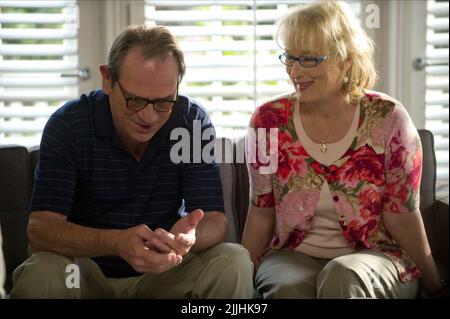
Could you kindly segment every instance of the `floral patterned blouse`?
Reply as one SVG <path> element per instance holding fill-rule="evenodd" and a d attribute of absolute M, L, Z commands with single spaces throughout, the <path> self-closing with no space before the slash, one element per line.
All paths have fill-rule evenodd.
<path fill-rule="evenodd" d="M 419 135 L 404 107 L 397 101 L 382 93 L 367 91 L 360 101 L 360 115 L 357 132 L 350 147 L 343 156 L 328 166 L 323 165 L 314 160 L 304 149 L 297 136 L 293 120 L 295 98 L 294 94 L 278 98 L 257 108 L 251 119 L 251 126 L 261 137 L 261 128 L 264 133 L 267 150 L 273 142 L 269 136 L 270 128 L 278 128 L 278 159 L 276 173 L 266 175 L 260 168 L 266 165 L 255 156 L 256 160 L 248 164 L 251 183 L 251 201 L 254 206 L 262 208 L 276 207 L 276 223 L 275 230 L 269 249 L 289 248 L 294 249 L 302 242 L 311 226 L 320 194 L 322 184 L 327 180 L 344 237 L 354 249 L 374 249 L 384 254 L 392 260 L 398 270 L 401 281 L 409 281 L 421 276 L 420 272 L 413 261 L 388 233 L 382 222 L 382 213 L 407 214 L 419 210 L 419 191 L 422 163 L 422 151 Z M 258 152 L 258 144 L 247 143 L 247 152 Z"/>

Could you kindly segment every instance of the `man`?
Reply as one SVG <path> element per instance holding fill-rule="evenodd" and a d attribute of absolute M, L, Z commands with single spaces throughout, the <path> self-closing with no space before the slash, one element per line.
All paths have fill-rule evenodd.
<path fill-rule="evenodd" d="M 31 201 L 28 231 L 33 255 L 14 271 L 11 298 L 250 298 L 252 293 L 252 265 L 247 252 L 241 245 L 221 243 L 226 233 L 227 222 L 224 214 L 220 180 L 217 163 L 176 163 L 170 159 L 170 149 L 175 142 L 170 139 L 170 131 L 183 126 L 192 134 L 194 121 L 201 121 L 202 131 L 212 127 L 209 117 L 202 108 L 187 97 L 178 95 L 178 87 L 185 71 L 183 56 L 173 36 L 163 27 L 132 26 L 122 32 L 114 42 L 110 51 L 108 65 L 101 65 L 102 88 L 67 104 L 53 114 L 45 127 L 40 148 L 40 160 L 36 173 L 36 180 Z"/>

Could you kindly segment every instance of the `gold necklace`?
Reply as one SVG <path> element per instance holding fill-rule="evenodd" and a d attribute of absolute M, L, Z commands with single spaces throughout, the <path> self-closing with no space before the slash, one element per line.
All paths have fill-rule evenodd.
<path fill-rule="evenodd" d="M 326 144 L 325 140 L 322 140 L 320 144 L 321 144 L 320 146 L 320 150 L 322 153 L 326 153 L 328 148 Z"/>
<path fill-rule="evenodd" d="M 331 127 L 328 132 L 326 136 L 324 137 L 326 138 L 322 138 L 320 143 L 319 143 L 320 145 L 320 149 L 321 153 L 326 153 L 328 149 L 328 148 L 326 140 L 329 136 L 332 131 L 333 127 Z"/>
<path fill-rule="evenodd" d="M 321 139 L 320 147 L 320 151 L 323 153 L 326 153 L 328 149 L 328 147 L 326 143 L 326 139 L 329 137 L 333 130 L 336 126 L 336 124 L 332 126 L 331 126 L 325 138 L 325 139 Z M 334 122 L 337 123 L 337 122 L 338 121 Z"/>
<path fill-rule="evenodd" d="M 327 136 L 326 134 L 325 138 L 321 139 L 320 146 L 320 150 L 322 153 L 326 153 L 328 149 L 327 143 L 326 141 L 332 132 L 335 127 L 335 124 L 333 127 L 332 125 L 328 131 Z"/>
<path fill-rule="evenodd" d="M 338 121 L 335 121 L 333 126 L 330 126 L 330 128 L 328 131 L 327 135 L 323 138 L 321 139 L 320 146 L 319 145 L 321 153 L 326 153 L 328 150 L 327 142 L 326 141 L 332 132 L 335 128 Z M 315 120 L 318 124 L 317 118 L 315 113 L 313 113 L 313 120 Z M 300 107 L 300 117 L 302 112 Z M 350 107 L 353 104 L 349 104 Z"/>

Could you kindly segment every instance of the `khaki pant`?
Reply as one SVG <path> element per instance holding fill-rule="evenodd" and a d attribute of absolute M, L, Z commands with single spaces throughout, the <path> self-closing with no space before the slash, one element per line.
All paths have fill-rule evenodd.
<path fill-rule="evenodd" d="M 398 272 L 393 263 L 384 255 L 376 251 L 366 250 L 342 256 L 329 260 L 313 258 L 304 254 L 286 249 L 272 251 L 263 259 L 255 276 L 255 285 L 264 298 L 294 298 L 298 299 L 309 298 L 334 298 L 338 299 L 347 298 L 415 298 L 418 291 L 418 284 L 417 280 L 411 282 L 401 283 L 399 279 Z"/>
<path fill-rule="evenodd" d="M 248 252 L 241 245 L 225 243 L 213 247 L 201 253 L 190 253 L 185 256 L 181 264 L 161 274 L 144 274 L 140 276 L 121 278 L 106 278 L 96 263 L 89 258 L 70 258 L 51 252 L 43 252 L 35 253 L 16 269 L 13 275 L 13 289 L 11 293 L 11 298 L 251 298 L 253 293 L 253 267 Z M 80 288 L 67 288 L 74 286 L 72 278 L 67 277 L 73 272 L 65 272 L 68 264 L 78 264 L 80 271 Z"/>

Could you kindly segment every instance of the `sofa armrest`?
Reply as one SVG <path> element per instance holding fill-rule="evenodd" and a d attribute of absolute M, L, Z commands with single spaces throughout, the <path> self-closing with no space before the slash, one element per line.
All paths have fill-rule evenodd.
<path fill-rule="evenodd" d="M 438 249 L 434 254 L 434 258 L 442 278 L 447 281 L 449 276 L 449 211 L 449 204 L 445 202 L 440 200 L 436 200 L 434 204 L 435 220 L 435 228 L 437 232 L 437 236 L 439 240 Z"/>

